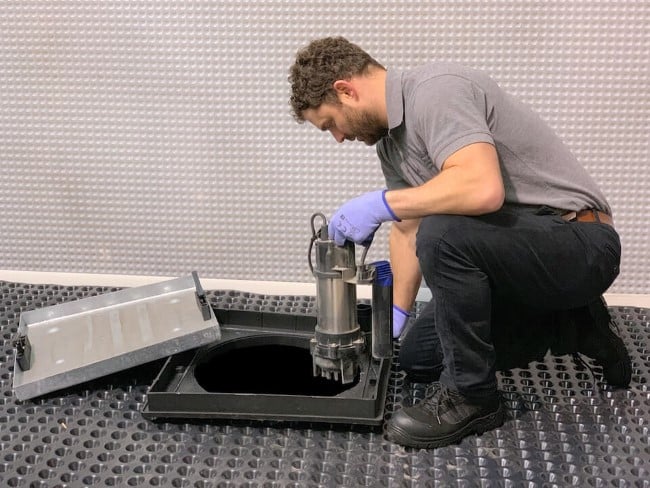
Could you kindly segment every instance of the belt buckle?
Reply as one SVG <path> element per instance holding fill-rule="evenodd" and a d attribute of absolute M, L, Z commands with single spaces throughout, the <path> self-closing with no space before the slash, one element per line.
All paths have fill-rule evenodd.
<path fill-rule="evenodd" d="M 565 220 L 569 222 L 572 222 L 577 220 L 578 214 L 576 211 L 572 211 L 562 215 L 562 218 Z"/>

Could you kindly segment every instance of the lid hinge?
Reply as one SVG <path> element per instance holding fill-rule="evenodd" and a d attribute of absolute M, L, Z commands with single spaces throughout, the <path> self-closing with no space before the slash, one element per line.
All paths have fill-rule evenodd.
<path fill-rule="evenodd" d="M 196 291 L 196 296 L 198 305 L 202 315 L 204 321 L 207 321 L 211 319 L 211 308 L 206 295 L 199 280 L 197 272 L 193 270 L 192 275 L 194 280 Z"/>
<path fill-rule="evenodd" d="M 31 368 L 31 344 L 27 336 L 28 335 L 18 335 L 16 339 L 13 341 L 13 345 L 16 349 L 16 359 L 19 366 L 21 370 L 26 371 Z"/>

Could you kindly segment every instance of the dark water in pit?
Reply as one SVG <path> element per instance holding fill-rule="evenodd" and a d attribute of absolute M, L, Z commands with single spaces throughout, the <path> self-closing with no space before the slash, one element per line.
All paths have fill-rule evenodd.
<path fill-rule="evenodd" d="M 195 377 L 202 388 L 211 393 L 240 393 L 315 396 L 335 396 L 355 386 L 359 380 L 358 375 L 354 382 L 344 385 L 338 380 L 331 380 L 320 377 L 314 377 L 312 371 L 312 357 L 308 348 L 303 345 L 282 343 L 260 344 L 258 340 L 248 341 L 242 338 L 235 346 L 231 343 L 208 351 L 195 367 Z"/>

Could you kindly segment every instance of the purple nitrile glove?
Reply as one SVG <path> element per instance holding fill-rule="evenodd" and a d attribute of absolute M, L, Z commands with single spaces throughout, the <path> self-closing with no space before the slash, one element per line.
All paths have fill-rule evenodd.
<path fill-rule="evenodd" d="M 388 221 L 401 221 L 390 208 L 385 197 L 386 190 L 378 190 L 361 195 L 347 202 L 338 209 L 332 217 L 329 223 L 329 237 L 334 240 L 337 245 L 343 246 L 346 240 L 359 244 L 369 245 L 375 232 L 382 223 Z"/>
<path fill-rule="evenodd" d="M 397 306 L 393 304 L 393 338 L 396 339 L 401 335 L 401 333 L 409 318 L 409 313 Z"/>

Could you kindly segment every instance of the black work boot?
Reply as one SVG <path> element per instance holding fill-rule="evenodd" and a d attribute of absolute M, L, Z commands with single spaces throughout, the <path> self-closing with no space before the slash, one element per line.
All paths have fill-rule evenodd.
<path fill-rule="evenodd" d="M 631 360 L 624 343 L 615 330 L 616 326 L 611 317 L 605 302 L 601 297 L 587 305 L 571 311 L 571 317 L 575 325 L 577 334 L 576 351 L 594 360 L 596 364 L 602 367 L 603 375 L 608 384 L 618 387 L 628 387 L 631 381 L 632 367 Z"/>
<path fill-rule="evenodd" d="M 393 441 L 404 446 L 419 448 L 434 448 L 456 443 L 465 437 L 472 434 L 481 434 L 486 431 L 501 426 L 505 420 L 505 410 L 497 393 L 479 400 L 469 399 L 437 382 L 433 388 L 433 392 L 414 406 L 405 407 L 395 413 L 387 423 L 387 436 Z"/>

